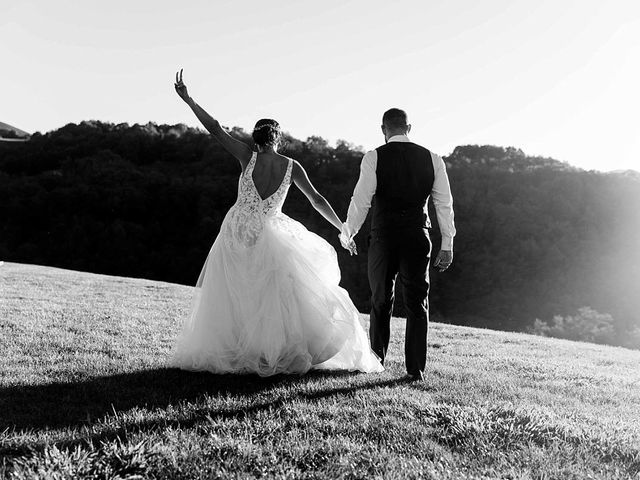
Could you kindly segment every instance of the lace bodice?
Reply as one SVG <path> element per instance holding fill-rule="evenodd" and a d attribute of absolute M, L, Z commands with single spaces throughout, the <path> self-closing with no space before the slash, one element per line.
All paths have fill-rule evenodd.
<path fill-rule="evenodd" d="M 236 202 L 229 211 L 222 225 L 221 232 L 224 236 L 228 246 L 244 248 L 253 246 L 258 240 L 263 230 L 266 221 L 281 214 L 281 209 L 290 186 L 293 161 L 289 159 L 286 171 L 282 181 L 277 190 L 265 199 L 260 198 L 252 176 L 258 153 L 254 152 L 247 166 L 239 179 L 238 190 L 238 196 Z"/>

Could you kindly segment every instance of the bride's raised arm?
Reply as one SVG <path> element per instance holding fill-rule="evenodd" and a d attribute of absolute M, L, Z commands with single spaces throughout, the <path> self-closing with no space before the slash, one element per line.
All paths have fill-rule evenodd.
<path fill-rule="evenodd" d="M 244 171 L 253 153 L 250 147 L 245 143 L 234 138 L 225 131 L 217 120 L 210 115 L 189 96 L 186 85 L 184 84 L 182 75 L 183 69 L 176 73 L 175 90 L 182 100 L 189 106 L 205 128 L 219 141 L 224 148 L 240 162 L 243 171 Z"/>

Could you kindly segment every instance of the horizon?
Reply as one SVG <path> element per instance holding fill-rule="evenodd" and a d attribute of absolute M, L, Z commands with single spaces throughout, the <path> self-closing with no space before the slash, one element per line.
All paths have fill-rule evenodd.
<path fill-rule="evenodd" d="M 492 0 L 479 5 L 469 1 L 443 2 L 403 1 L 392 5 L 379 1 L 325 1 L 321 7 L 274 1 L 267 5 L 253 0 L 241 3 L 195 1 L 179 6 L 168 1 L 102 4 L 34 1 L 0 7 L 0 41 L 8 46 L 5 64 L 21 66 L 0 78 L 0 91 L 12 93 L 4 98 L 0 120 L 30 132 L 45 132 L 90 119 L 113 123 L 199 124 L 173 90 L 174 72 L 182 67 L 191 96 L 224 125 L 250 131 L 258 117 L 276 118 L 291 135 L 302 140 L 317 134 L 334 145 L 340 139 L 369 150 L 384 142 L 379 127 L 382 112 L 393 106 L 408 111 L 413 140 L 444 156 L 460 145 L 514 146 L 532 156 L 552 158 L 589 171 L 637 170 L 640 150 L 636 113 L 640 108 L 640 68 L 635 59 L 640 57 L 640 4 L 631 0 L 617 0 L 604 6 L 595 0 L 529 3 L 524 1 Z"/>
<path fill-rule="evenodd" d="M 485 146 L 496 147 L 505 149 L 512 148 L 522 151 L 525 157 L 532 158 L 550 159 L 556 161 L 567 164 L 572 167 L 578 168 L 587 171 L 594 170 L 601 173 L 633 172 L 640 173 L 640 169 L 633 169 L 635 168 L 604 171 L 596 169 L 587 169 L 570 163 L 561 159 L 557 158 L 531 154 L 514 145 L 475 144 L 465 144 L 456 146 L 449 152 L 441 152 L 443 157 L 447 157 L 451 155 L 456 148 L 470 146 L 484 147 Z M 152 124 L 158 126 L 170 126 L 183 125 L 190 128 L 194 128 L 207 135 L 207 131 L 200 125 L 191 126 L 185 123 L 173 124 L 164 124 L 151 121 L 143 123 L 135 123 L 121 122 L 127 123 L 130 128 L 136 125 L 144 126 L 148 124 Z M 38 131 L 30 133 L 29 137 L 35 133 L 45 134 L 56 131 L 72 124 L 78 125 L 84 122 L 96 122 L 116 124 L 111 122 L 106 122 L 96 119 L 91 119 L 75 123 L 71 122 L 62 126 L 46 132 L 40 132 Z M 245 134 L 249 135 L 251 133 L 241 127 L 230 125 L 223 125 L 226 129 L 240 128 Z M 348 141 L 348 139 L 339 139 L 349 142 L 353 148 L 360 150 L 365 147 Z M 321 135 L 314 135 L 328 141 L 330 147 L 335 148 L 337 142 L 331 142 Z M 298 138 L 287 131 L 283 131 L 284 134 L 289 135 L 300 141 L 306 141 L 307 139 Z M 0 141 L 9 141 L 13 139 L 2 139 L 0 136 Z M 362 150 L 364 154 L 367 150 Z M 16 139 L 15 141 L 24 141 Z"/>

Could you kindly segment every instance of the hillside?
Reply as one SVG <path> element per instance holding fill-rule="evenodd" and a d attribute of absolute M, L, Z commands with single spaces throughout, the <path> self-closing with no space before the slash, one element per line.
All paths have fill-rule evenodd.
<path fill-rule="evenodd" d="M 454 264 L 444 275 L 432 271 L 431 311 L 435 318 L 446 323 L 513 331 L 528 331 L 540 321 L 555 328 L 587 308 L 598 320 L 561 334 L 571 338 L 590 338 L 602 343 L 640 348 L 640 222 L 640 176 L 628 173 L 610 174 L 583 171 L 557 160 L 526 155 L 521 149 L 486 145 L 458 146 L 446 159 L 453 193 L 457 230 Z M 35 133 L 26 144 L 0 144 L 0 260 L 46 265 L 105 274 L 136 277 L 193 285 L 226 213 L 236 199 L 239 165 L 209 135 L 182 125 L 120 125 L 92 121 L 67 125 L 44 135 Z M 314 135 L 303 141 L 288 136 L 283 152 L 301 161 L 314 183 L 343 219 L 358 175 L 362 152 L 344 140 L 333 146 Z M 310 205 L 296 188 L 291 189 L 283 211 L 326 239 L 338 250 L 343 282 L 361 312 L 370 308 L 367 278 L 368 223 L 356 238 L 360 255 L 352 258 L 340 248 L 333 228 Z M 431 232 L 435 249 L 440 245 L 436 222 Z M 396 314 L 402 315 L 402 293 L 397 292 Z M 248 135 L 236 127 L 231 134 L 248 141 Z"/>
<path fill-rule="evenodd" d="M 23 140 L 29 138 L 30 134 L 22 130 L 5 123 L 0 122 L 0 141 L 5 140 Z"/>
<path fill-rule="evenodd" d="M 173 284 L 4 262 L 0 269 L 0 475 L 14 474 L 16 478 L 131 478 L 135 475 L 159 478 L 422 478 L 445 479 L 498 478 L 636 478 L 640 470 L 640 388 L 640 351 L 436 323 L 431 324 L 427 381 L 423 384 L 404 383 L 402 357 L 403 321 L 395 320 L 387 371 L 377 375 L 328 373 L 266 379 L 188 373 L 166 368 L 166 360 L 177 329 L 190 304 L 191 288 Z"/>

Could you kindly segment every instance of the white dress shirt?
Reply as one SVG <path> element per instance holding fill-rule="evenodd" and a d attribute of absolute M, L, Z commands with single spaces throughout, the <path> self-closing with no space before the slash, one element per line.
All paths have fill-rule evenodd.
<path fill-rule="evenodd" d="M 361 161 L 360 175 L 349 206 L 347 220 L 344 224 L 342 234 L 350 239 L 357 234 L 365 220 L 377 187 L 376 171 L 377 167 L 377 151 L 373 150 L 366 153 Z M 438 155 L 431 153 L 434 173 L 434 181 L 431 196 L 435 207 L 437 219 L 442 236 L 441 250 L 453 250 L 453 238 L 456 232 L 454 222 L 453 201 L 445 164 L 442 158 Z M 390 138 L 387 142 L 411 142 L 406 135 L 396 135 Z M 426 203 L 424 211 L 428 215 Z"/>

